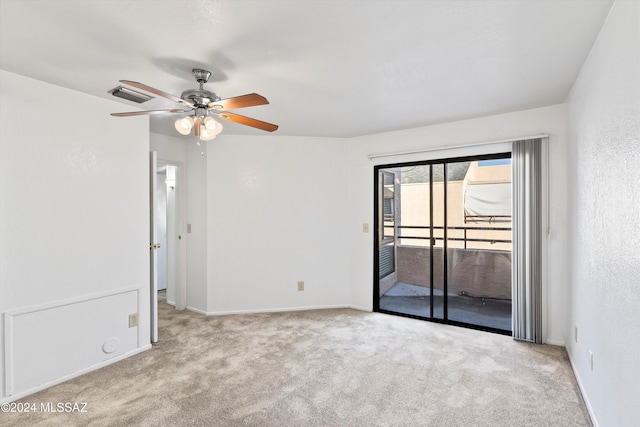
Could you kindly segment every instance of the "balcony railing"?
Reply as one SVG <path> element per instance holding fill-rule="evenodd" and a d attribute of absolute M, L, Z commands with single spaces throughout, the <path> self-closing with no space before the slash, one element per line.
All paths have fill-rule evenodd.
<path fill-rule="evenodd" d="M 511 244 L 512 240 L 508 239 L 469 237 L 470 232 L 484 231 L 505 232 L 511 232 L 512 228 L 510 227 L 485 227 L 463 226 L 449 226 L 451 227 L 446 227 L 447 231 L 446 241 L 462 241 L 466 250 L 468 246 L 468 242 L 488 243 L 492 244 L 499 243 L 504 243 Z M 417 236 L 403 235 L 402 230 L 430 230 L 430 226 L 398 226 L 400 235 L 396 239 L 408 239 L 427 240 L 431 239 L 431 243 L 434 247 L 438 241 L 445 241 L 444 232 L 442 236 Z M 462 231 L 463 233 L 462 237 L 458 236 L 454 237 L 449 235 L 448 230 L 457 231 Z M 443 226 L 434 226 L 433 230 L 440 230 L 444 231 L 445 227 Z"/>

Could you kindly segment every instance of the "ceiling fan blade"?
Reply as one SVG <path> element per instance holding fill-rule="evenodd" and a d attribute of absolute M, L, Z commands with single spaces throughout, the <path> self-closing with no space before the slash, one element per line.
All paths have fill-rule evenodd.
<path fill-rule="evenodd" d="M 219 100 L 214 102 L 210 102 L 208 106 L 210 109 L 221 110 L 234 109 L 269 104 L 268 100 L 264 97 L 260 95 L 255 93 L 229 98 Z"/>
<path fill-rule="evenodd" d="M 193 108 L 194 104 L 181 98 L 175 96 L 146 85 L 138 82 L 126 80 L 119 80 L 120 82 L 137 88 L 145 91 L 165 98 L 188 107 Z"/>
<path fill-rule="evenodd" d="M 189 113 L 190 111 L 178 109 L 167 109 L 165 110 L 159 110 L 137 111 L 131 112 L 115 113 L 111 113 L 112 116 L 121 117 L 131 116 L 144 115 L 150 115 L 168 113 Z"/>
<path fill-rule="evenodd" d="M 234 113 L 226 112 L 221 112 L 219 115 L 220 118 L 229 121 L 249 126 L 263 130 L 267 131 L 272 132 L 278 129 L 278 125 L 273 124 L 240 115 Z"/>

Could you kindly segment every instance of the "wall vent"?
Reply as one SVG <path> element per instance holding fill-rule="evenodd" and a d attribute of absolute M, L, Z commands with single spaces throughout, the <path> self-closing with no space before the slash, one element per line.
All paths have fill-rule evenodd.
<path fill-rule="evenodd" d="M 108 91 L 110 93 L 114 96 L 131 101 L 138 103 L 142 103 L 150 100 L 154 98 L 154 97 L 136 91 L 122 86 L 119 86 L 115 88 Z"/>

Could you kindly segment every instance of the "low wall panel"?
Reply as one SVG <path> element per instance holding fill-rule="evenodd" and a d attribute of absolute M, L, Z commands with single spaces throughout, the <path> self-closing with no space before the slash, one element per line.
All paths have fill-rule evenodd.
<path fill-rule="evenodd" d="M 105 361 L 136 349 L 139 343 L 138 326 L 129 327 L 129 315 L 139 313 L 139 302 L 138 289 L 104 295 L 92 296 L 85 299 L 63 302 L 48 306 L 31 308 L 5 313 L 5 349 L 6 395 L 20 394 Z M 88 337 L 79 341 L 78 337 Z"/>

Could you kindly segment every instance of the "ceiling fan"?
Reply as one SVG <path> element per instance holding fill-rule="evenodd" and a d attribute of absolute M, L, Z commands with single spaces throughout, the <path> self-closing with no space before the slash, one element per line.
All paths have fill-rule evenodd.
<path fill-rule="evenodd" d="M 172 113 L 187 113 L 189 114 L 175 121 L 176 131 L 184 135 L 189 135 L 193 127 L 194 133 L 199 139 L 206 140 L 214 139 L 222 129 L 222 125 L 214 120 L 212 116 L 216 116 L 220 119 L 249 126 L 270 132 L 277 130 L 277 125 L 233 113 L 225 110 L 268 104 L 268 100 L 264 97 L 255 93 L 223 99 L 213 92 L 204 89 L 203 86 L 209 79 L 211 72 L 203 69 L 195 68 L 192 73 L 199 85 L 199 89 L 187 90 L 178 97 L 138 82 L 126 80 L 119 80 L 122 83 L 159 96 L 180 104 L 183 108 L 115 113 L 110 115 L 118 117 Z"/>

